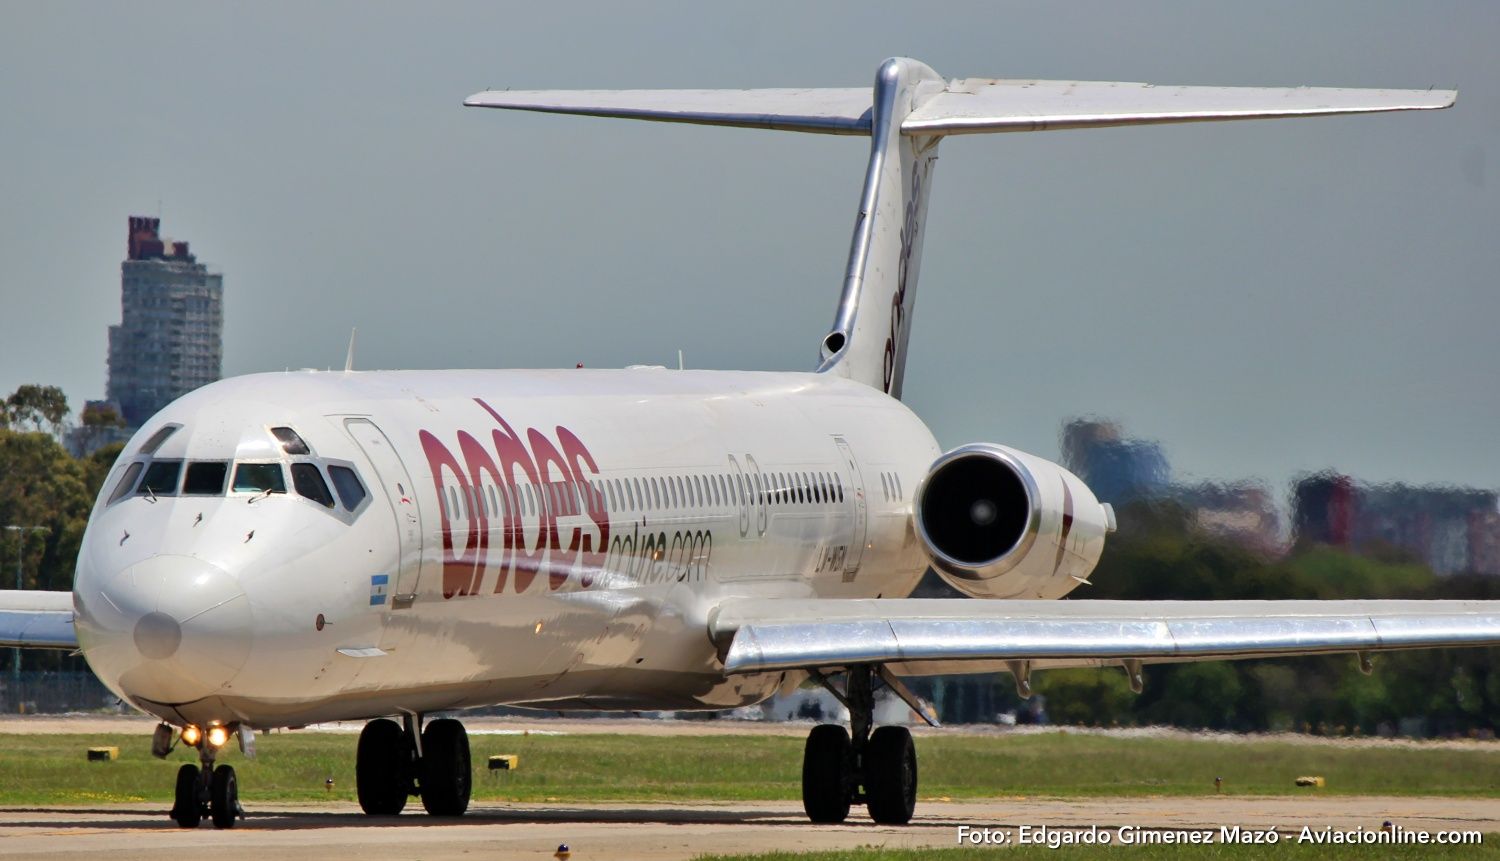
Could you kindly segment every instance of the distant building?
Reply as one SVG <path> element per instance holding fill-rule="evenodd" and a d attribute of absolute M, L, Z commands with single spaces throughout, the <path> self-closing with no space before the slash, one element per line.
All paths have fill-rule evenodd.
<path fill-rule="evenodd" d="M 122 263 L 122 323 L 109 328 L 108 400 L 118 405 L 127 426 L 137 427 L 174 399 L 220 378 L 222 366 L 222 274 L 212 273 L 189 252 L 187 242 L 174 242 L 159 236 L 159 218 L 132 216 L 129 220 L 127 259 Z"/>
<path fill-rule="evenodd" d="M 1299 480 L 1294 492 L 1297 541 L 1327 544 L 1365 553 L 1385 549 L 1402 550 L 1440 574 L 1467 572 L 1500 575 L 1500 497 L 1493 491 L 1472 488 L 1411 486 L 1404 483 L 1362 486 L 1346 475 L 1322 474 Z"/>
<path fill-rule="evenodd" d="M 1278 555 L 1285 550 L 1281 535 L 1281 521 L 1274 496 L 1266 486 L 1250 482 L 1233 484 L 1205 483 L 1193 486 L 1174 487 L 1173 497 L 1192 513 L 1195 525 L 1203 532 L 1266 555 Z"/>
<path fill-rule="evenodd" d="M 1302 478 L 1295 484 L 1293 495 L 1295 540 L 1328 545 L 1349 549 L 1353 546 L 1354 526 L 1357 508 L 1356 488 L 1351 477 L 1330 473 L 1321 473 Z"/>
<path fill-rule="evenodd" d="M 1150 441 L 1123 438 L 1119 426 L 1112 422 L 1077 419 L 1066 423 L 1062 432 L 1063 465 L 1084 481 L 1100 501 L 1117 505 L 1137 499 L 1160 497 L 1169 491 L 1170 469 L 1160 444 Z"/>

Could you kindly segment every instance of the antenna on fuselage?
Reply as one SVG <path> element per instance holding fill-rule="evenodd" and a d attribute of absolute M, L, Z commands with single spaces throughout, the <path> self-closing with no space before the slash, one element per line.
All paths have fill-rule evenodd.
<path fill-rule="evenodd" d="M 353 368 L 354 356 L 357 331 L 357 327 L 352 327 L 346 355 L 346 362 L 344 368 L 345 373 L 351 372 Z"/>
<path fill-rule="evenodd" d="M 682 349 L 678 349 L 679 369 L 680 371 L 685 369 L 684 358 L 684 353 Z"/>

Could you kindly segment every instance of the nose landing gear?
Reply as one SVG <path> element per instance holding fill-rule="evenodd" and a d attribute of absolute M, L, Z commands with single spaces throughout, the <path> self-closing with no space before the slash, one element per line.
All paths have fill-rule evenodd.
<path fill-rule="evenodd" d="M 871 667 L 850 667 L 845 690 L 841 693 L 820 676 L 819 680 L 849 709 L 852 734 L 833 724 L 815 726 L 807 739 L 804 754 L 802 788 L 804 809 L 810 821 L 817 823 L 839 823 L 845 820 L 852 805 L 864 804 L 875 823 L 903 825 L 909 822 L 914 812 L 917 784 L 917 759 L 910 733 L 905 727 L 887 726 L 872 729 L 874 703 Z"/>
<path fill-rule="evenodd" d="M 239 727 L 212 726 L 206 733 L 193 726 L 184 728 L 179 738 L 181 742 L 197 749 L 201 765 L 183 764 L 178 770 L 173 808 L 170 815 L 182 828 L 196 828 L 204 817 L 210 818 L 215 828 L 231 828 L 245 815 L 238 799 L 237 780 L 234 768 L 226 764 L 214 765 L 218 751 Z M 158 741 L 153 750 L 160 750 L 163 746 Z M 162 734 L 159 727 L 158 740 Z"/>
<path fill-rule="evenodd" d="M 456 817 L 465 814 L 470 799 L 472 780 L 469 742 L 462 722 L 451 719 L 433 720 L 423 730 L 420 715 L 406 714 L 401 724 L 386 718 L 370 721 L 361 733 L 356 759 L 356 789 L 361 808 L 369 815 L 397 815 L 403 810 L 409 797 L 418 795 L 430 816 Z"/>

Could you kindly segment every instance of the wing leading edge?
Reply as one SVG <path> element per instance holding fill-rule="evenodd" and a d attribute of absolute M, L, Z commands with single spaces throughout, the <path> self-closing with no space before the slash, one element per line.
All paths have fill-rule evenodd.
<path fill-rule="evenodd" d="M 0 590 L 0 647 L 11 647 L 53 649 L 78 649 L 78 644 L 73 625 L 73 608 L 72 593 L 66 592 Z"/>
<path fill-rule="evenodd" d="M 711 622 L 710 633 L 723 648 L 726 674 L 871 664 L 887 665 L 900 675 L 997 671 L 1023 661 L 1033 668 L 1219 660 L 1442 647 L 1500 646 L 1500 601 L 1345 600 L 1341 601 L 995 601 L 960 599 L 824 600 L 748 599 L 723 603 Z"/>

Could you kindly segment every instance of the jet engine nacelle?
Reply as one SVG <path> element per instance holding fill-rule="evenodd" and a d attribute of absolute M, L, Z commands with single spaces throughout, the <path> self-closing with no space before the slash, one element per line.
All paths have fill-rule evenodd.
<path fill-rule="evenodd" d="M 1085 581 L 1101 557 L 1106 534 L 1116 528 L 1112 507 L 1102 504 L 1079 478 L 1052 462 L 997 444 L 975 443 L 946 452 L 932 465 L 915 498 L 915 525 L 933 566 L 950 585 L 970 596 L 979 598 L 1058 599 Z"/>

